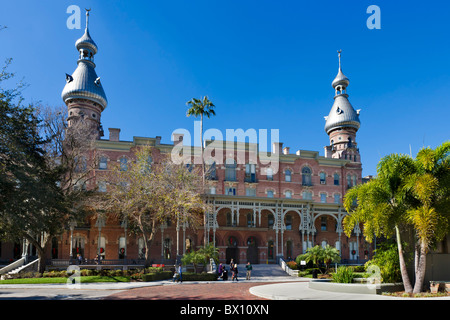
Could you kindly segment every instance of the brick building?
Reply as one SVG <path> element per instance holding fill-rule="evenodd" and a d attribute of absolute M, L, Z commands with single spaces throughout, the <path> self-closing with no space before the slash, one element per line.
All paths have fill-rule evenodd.
<path fill-rule="evenodd" d="M 215 153 L 223 156 L 223 162 L 206 159 L 212 184 L 207 199 L 213 206 L 214 210 L 206 215 L 205 224 L 199 230 L 192 230 L 189 226 L 170 223 L 161 227 L 151 250 L 151 257 L 155 263 L 172 262 L 187 251 L 203 246 L 205 242 L 213 242 L 220 252 L 219 257 L 221 262 L 227 262 L 232 258 L 240 263 L 275 263 L 278 257 L 294 258 L 311 246 L 328 244 L 339 249 L 344 261 L 355 262 L 371 258 L 372 246 L 365 242 L 360 229 L 356 227 L 350 239 L 343 233 L 342 221 L 346 213 L 342 205 L 342 199 L 348 189 L 363 182 L 361 160 L 357 142 L 357 132 L 360 126 L 359 114 L 350 103 L 346 91 L 350 80 L 342 73 L 340 52 L 338 73 L 332 84 L 335 91 L 334 102 L 325 123 L 325 131 L 329 138 L 329 145 L 325 146 L 323 157 L 317 151 L 299 150 L 293 153 L 280 142 L 275 142 L 269 152 L 259 152 L 259 144 L 235 142 L 231 152 L 224 141 L 214 141 Z M 68 126 L 81 117 L 92 124 L 92 131 L 97 137 L 95 154 L 99 165 L 94 171 L 95 178 L 85 187 L 98 188 L 98 192 L 108 192 L 108 181 L 104 179 L 104 173 L 117 165 L 126 166 L 127 162 L 133 161 L 134 150 L 145 145 L 153 146 L 154 159 L 158 159 L 158 154 L 170 154 L 174 148 L 183 148 L 199 155 L 199 148 L 186 145 L 183 134 L 174 133 L 171 144 L 163 144 L 160 137 L 134 137 L 132 141 L 120 140 L 120 129 L 109 128 L 109 138 L 104 138 L 101 117 L 107 106 L 107 98 L 95 69 L 94 57 L 97 52 L 97 46 L 90 36 L 87 21 L 85 33 L 75 44 L 79 55 L 76 69 L 72 75 L 67 75 L 62 97 L 68 109 Z M 93 259 L 99 250 L 104 259 L 138 259 L 142 257 L 143 244 L 141 237 L 128 234 L 126 225 L 111 217 L 103 221 L 88 220 L 84 225 L 72 225 L 63 236 L 54 239 L 49 257 L 55 259 L 68 259 L 79 253 L 85 258 Z M 267 165 L 269 158 L 272 164 L 276 163 L 275 169 Z M 206 141 L 207 147 L 212 145 L 212 141 Z"/>

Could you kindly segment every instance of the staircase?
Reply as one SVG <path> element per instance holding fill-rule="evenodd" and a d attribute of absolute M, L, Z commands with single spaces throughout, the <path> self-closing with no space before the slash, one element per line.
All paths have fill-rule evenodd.
<path fill-rule="evenodd" d="M 0 269 L 0 274 L 1 280 L 6 279 L 11 275 L 19 273 L 19 272 L 24 270 L 33 268 L 34 269 L 37 265 L 38 259 L 36 259 L 26 264 L 26 262 L 25 258 L 22 258 L 17 260 L 9 265 Z"/>

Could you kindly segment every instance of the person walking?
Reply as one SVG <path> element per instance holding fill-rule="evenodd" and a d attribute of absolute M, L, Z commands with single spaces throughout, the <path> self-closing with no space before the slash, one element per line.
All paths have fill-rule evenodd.
<path fill-rule="evenodd" d="M 238 265 L 236 264 L 235 263 L 232 271 L 232 281 L 236 280 L 237 282 L 238 280 Z"/>
<path fill-rule="evenodd" d="M 249 260 L 246 266 L 246 280 L 250 280 L 251 276 L 252 266 L 250 262 Z"/>
<path fill-rule="evenodd" d="M 182 266 L 183 265 L 179 264 L 178 269 L 178 277 L 177 282 L 183 283 L 182 282 Z"/>

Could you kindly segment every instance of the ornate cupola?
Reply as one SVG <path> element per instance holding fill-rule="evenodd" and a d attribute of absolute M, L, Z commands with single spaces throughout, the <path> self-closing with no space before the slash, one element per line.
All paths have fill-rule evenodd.
<path fill-rule="evenodd" d="M 346 91 L 349 84 L 349 79 L 343 74 L 341 64 L 341 51 L 338 51 L 339 63 L 338 73 L 332 83 L 332 86 L 335 90 L 334 103 L 328 116 L 325 117 L 325 131 L 329 136 L 330 142 L 330 146 L 325 147 L 326 157 L 334 158 L 347 159 L 356 162 L 360 162 L 359 150 L 357 148 L 356 137 L 356 133 L 360 127 L 360 122 L 359 118 L 360 110 L 355 110 L 350 103 L 348 99 L 348 95 Z"/>
<path fill-rule="evenodd" d="M 86 26 L 85 31 L 82 37 L 76 41 L 75 46 L 79 53 L 79 57 L 77 61 L 78 65 L 72 75 L 66 74 L 66 84 L 62 92 L 62 98 L 67 106 L 69 115 L 68 122 L 69 128 L 76 121 L 80 119 L 90 121 L 93 133 L 99 137 L 103 136 L 103 131 L 100 120 L 102 111 L 107 107 L 107 99 L 99 77 L 97 75 L 95 69 L 94 56 L 98 53 L 98 48 L 89 33 L 89 13 L 90 9 L 86 9 Z"/>

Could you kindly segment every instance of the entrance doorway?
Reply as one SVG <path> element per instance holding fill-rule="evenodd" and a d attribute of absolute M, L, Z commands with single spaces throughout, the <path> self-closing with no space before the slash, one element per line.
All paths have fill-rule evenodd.
<path fill-rule="evenodd" d="M 226 256 L 226 264 L 230 264 L 232 258 L 235 263 L 239 263 L 239 256 L 238 247 L 237 249 L 238 243 L 236 237 L 232 236 L 230 236 L 227 241 Z"/>
<path fill-rule="evenodd" d="M 257 239 L 254 237 L 252 236 L 247 239 L 247 247 L 248 245 L 247 252 L 247 261 L 248 261 L 252 264 L 257 264 L 259 263 L 258 258 L 258 246 Z"/>

